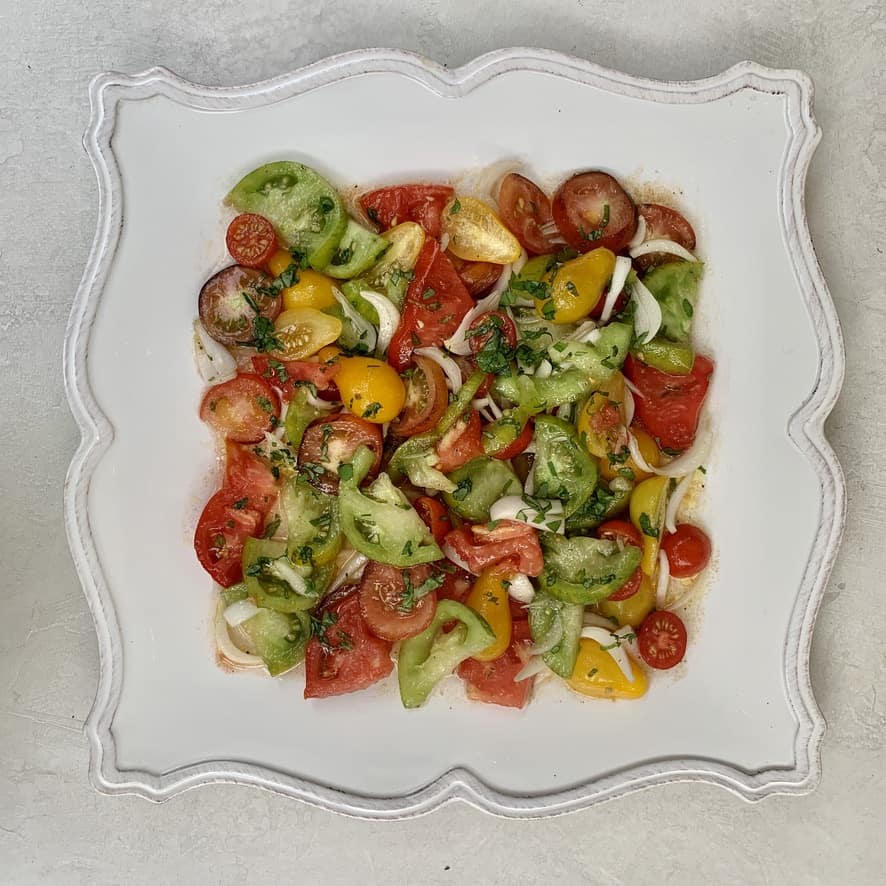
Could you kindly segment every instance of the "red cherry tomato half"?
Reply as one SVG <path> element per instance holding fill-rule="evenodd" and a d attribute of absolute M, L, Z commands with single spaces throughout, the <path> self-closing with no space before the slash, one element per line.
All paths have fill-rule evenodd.
<path fill-rule="evenodd" d="M 442 544 L 447 533 L 452 530 L 451 520 L 447 508 L 438 500 L 429 496 L 421 496 L 412 504 L 431 532 L 436 542 Z"/>
<path fill-rule="evenodd" d="M 561 185 L 554 197 L 552 207 L 553 215 L 559 229 L 568 244 L 580 252 L 603 247 L 618 253 L 626 247 L 636 231 L 637 213 L 634 203 L 615 178 L 601 170 L 576 174 Z"/>
<path fill-rule="evenodd" d="M 426 565 L 405 569 L 370 561 L 364 570 L 359 590 L 361 612 L 366 623 L 372 633 L 383 639 L 394 642 L 416 635 L 428 627 L 433 619 L 436 609 L 436 593 L 432 591 L 416 601 L 411 594 L 430 578 L 432 569 Z"/>
<path fill-rule="evenodd" d="M 498 280 L 504 266 L 488 262 L 463 260 L 447 250 L 445 254 L 452 264 L 462 282 L 472 297 L 476 298 L 485 294 L 493 287 Z"/>
<path fill-rule="evenodd" d="M 275 230 L 270 221 L 260 215 L 251 213 L 242 213 L 234 218 L 229 225 L 226 234 L 226 246 L 234 261 L 246 267 L 259 268 L 266 264 L 277 249 L 277 239 Z"/>
<path fill-rule="evenodd" d="M 525 451 L 533 439 L 534 427 L 532 420 L 528 420 L 520 434 L 515 440 L 499 451 L 489 453 L 495 458 L 502 460 L 508 460 L 513 458 Z"/>
<path fill-rule="evenodd" d="M 598 537 L 616 541 L 620 540 L 624 545 L 631 545 L 642 548 L 643 543 L 640 533 L 631 523 L 623 520 L 611 520 L 601 524 L 597 531 Z M 607 598 L 609 600 L 618 601 L 630 598 L 639 590 L 642 578 L 642 572 L 639 566 L 623 585 Z"/>
<path fill-rule="evenodd" d="M 424 356 L 414 356 L 415 367 L 407 371 L 406 388 L 406 400 L 402 411 L 393 421 L 391 427 L 393 433 L 400 437 L 412 436 L 432 429 L 437 423 L 448 405 L 448 391 L 445 374 L 438 364 Z"/>
<path fill-rule="evenodd" d="M 229 587 L 242 580 L 242 552 L 246 538 L 260 534 L 264 518 L 260 511 L 242 503 L 244 499 L 236 492 L 223 488 L 214 494 L 206 504 L 197 525 L 194 538 L 194 546 L 199 562 L 214 580 L 224 587 Z"/>
<path fill-rule="evenodd" d="M 484 452 L 482 444 L 482 424 L 478 413 L 472 410 L 469 416 L 460 418 L 456 423 L 443 437 L 437 445 L 438 467 L 441 472 L 448 474 Z"/>
<path fill-rule="evenodd" d="M 530 180 L 516 173 L 508 173 L 501 182 L 498 198 L 499 212 L 502 220 L 528 252 L 539 254 L 554 252 L 562 242 L 556 231 L 552 233 L 554 219 L 550 200 L 544 192 Z"/>
<path fill-rule="evenodd" d="M 321 635 L 312 637 L 306 645 L 304 698 L 323 698 L 364 689 L 392 673 L 391 644 L 371 633 L 361 613 L 359 593 L 352 592 L 324 607 L 323 613 L 317 613 L 318 622 L 323 625 L 324 615 L 329 623 Z"/>
<path fill-rule="evenodd" d="M 318 466 L 324 470 L 309 470 L 308 480 L 321 491 L 333 494 L 337 492 L 339 485 L 338 468 L 340 464 L 350 461 L 357 449 L 364 444 L 375 454 L 375 460 L 367 476 L 372 479 L 377 475 L 381 462 L 383 444 L 380 426 L 348 413 L 338 413 L 332 416 L 320 418 L 311 423 L 305 431 L 299 448 L 298 459 L 299 465 L 303 467 L 309 464 Z"/>
<path fill-rule="evenodd" d="M 461 560 L 477 575 L 495 564 L 531 576 L 535 576 L 541 573 L 544 563 L 543 556 L 535 529 L 519 521 L 501 520 L 493 530 L 481 525 L 473 526 L 465 525 L 447 534 L 445 542 L 450 545 Z"/>
<path fill-rule="evenodd" d="M 683 621 L 675 614 L 669 611 L 653 611 L 642 622 L 637 640 L 640 653 L 643 659 L 649 666 L 659 669 L 670 669 L 683 660 L 687 644 L 687 633 Z"/>
<path fill-rule="evenodd" d="M 281 299 L 268 293 L 271 277 L 259 270 L 238 265 L 234 265 L 220 271 L 204 283 L 198 299 L 198 308 L 201 321 L 211 337 L 226 345 L 245 344 L 251 341 L 255 335 L 256 306 L 261 317 L 273 321 L 280 312 Z"/>
<path fill-rule="evenodd" d="M 676 578 L 691 578 L 703 571 L 710 561 L 711 553 L 711 543 L 708 535 L 696 526 L 689 524 L 677 524 L 675 532 L 665 534 L 660 545 L 668 557 L 670 575 Z"/>
<path fill-rule="evenodd" d="M 646 221 L 646 240 L 667 239 L 679 244 L 689 251 L 694 251 L 696 244 L 695 232 L 690 223 L 676 210 L 660 204 L 644 203 L 637 206 L 638 212 Z M 665 253 L 642 255 L 634 260 L 638 267 L 643 271 L 670 261 L 680 261 L 678 257 Z"/>
<path fill-rule="evenodd" d="M 251 374 L 241 374 L 231 380 L 214 386 L 207 391 L 201 403 L 200 412 L 201 419 L 230 440 L 243 443 L 253 443 L 261 441 L 265 432 L 273 430 L 279 422 L 280 406 L 277 394 L 267 381 L 260 376 Z"/>
<path fill-rule="evenodd" d="M 441 222 L 443 208 L 455 193 L 452 187 L 441 185 L 426 185 L 414 184 L 396 186 L 379 189 L 362 195 L 359 200 L 361 207 L 369 220 L 385 229 L 405 221 L 412 221 L 421 225 L 432 238 L 440 238 L 442 227 Z"/>
<path fill-rule="evenodd" d="M 470 324 L 466 333 L 472 354 L 476 356 L 491 344 L 500 349 L 502 345 L 506 345 L 509 350 L 515 348 L 517 343 L 517 332 L 515 324 L 503 310 L 494 310 L 485 312 L 477 316 Z"/>

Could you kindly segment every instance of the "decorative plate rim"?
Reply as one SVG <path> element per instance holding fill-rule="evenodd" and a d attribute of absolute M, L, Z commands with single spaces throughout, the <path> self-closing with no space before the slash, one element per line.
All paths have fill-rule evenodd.
<path fill-rule="evenodd" d="M 95 623 L 101 668 L 95 702 L 84 727 L 90 746 L 90 779 L 96 789 L 107 794 L 133 793 L 158 802 L 202 784 L 222 782 L 256 785 L 337 812 L 371 819 L 398 819 L 426 813 L 458 799 L 491 813 L 521 819 L 566 813 L 657 784 L 690 781 L 715 783 L 752 802 L 773 794 L 802 794 L 814 789 L 821 777 L 819 748 L 826 725 L 812 692 L 809 663 L 813 626 L 845 525 L 846 491 L 842 470 L 824 434 L 824 421 L 832 409 L 842 386 L 845 362 L 840 324 L 809 235 L 803 198 L 808 167 L 821 133 L 813 115 L 813 86 L 809 77 L 801 71 L 769 69 L 746 60 L 713 77 L 695 81 L 656 81 L 624 74 L 549 49 L 511 48 L 491 52 L 453 70 L 418 55 L 398 50 L 370 49 L 338 54 L 280 77 L 241 87 L 207 87 L 190 82 L 159 66 L 132 76 L 111 72 L 95 76 L 89 90 L 91 117 L 83 142 L 99 182 L 99 211 L 95 237 L 67 326 L 64 347 L 64 382 L 69 405 L 81 431 L 81 441 L 69 467 L 64 492 L 65 527 L 74 562 Z M 442 97 L 458 98 L 503 73 L 518 70 L 547 72 L 615 94 L 669 103 L 696 103 L 717 100 L 744 88 L 783 95 L 788 136 L 779 176 L 779 212 L 794 275 L 812 319 L 821 362 L 811 392 L 789 419 L 788 434 L 814 468 L 821 487 L 821 508 L 813 548 L 792 610 L 784 652 L 786 691 L 797 724 L 793 766 L 749 771 L 698 757 L 645 762 L 561 791 L 529 796 L 508 795 L 489 787 L 476 773 L 456 767 L 415 792 L 391 797 L 371 797 L 338 790 L 265 767 L 223 760 L 182 767 L 158 777 L 145 771 L 118 769 L 111 725 L 120 698 L 122 641 L 111 594 L 101 568 L 88 521 L 87 496 L 92 474 L 113 439 L 113 428 L 96 402 L 87 380 L 86 355 L 91 328 L 118 242 L 122 221 L 122 182 L 111 147 L 118 102 L 162 95 L 193 108 L 218 110 L 261 106 L 283 100 L 332 82 L 368 72 L 394 72 L 418 81 Z"/>

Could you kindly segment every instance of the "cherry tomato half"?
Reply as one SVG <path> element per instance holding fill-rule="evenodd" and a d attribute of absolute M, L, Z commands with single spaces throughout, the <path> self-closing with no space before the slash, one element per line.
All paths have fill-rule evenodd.
<path fill-rule="evenodd" d="M 695 250 L 696 240 L 694 229 L 682 214 L 671 208 L 660 204 L 644 203 L 637 206 L 638 212 L 646 222 L 646 240 L 667 239 L 679 244 L 691 252 Z M 665 253 L 642 255 L 634 260 L 638 267 L 643 271 L 670 261 L 680 261 L 678 257 Z"/>
<path fill-rule="evenodd" d="M 448 391 L 444 372 L 438 364 L 428 358 L 421 356 L 414 356 L 415 367 L 407 371 L 406 392 L 406 400 L 402 411 L 392 423 L 392 432 L 398 436 L 405 437 L 426 432 L 435 426 L 448 405 Z"/>
<path fill-rule="evenodd" d="M 377 475 L 381 462 L 383 444 L 380 426 L 347 413 L 339 413 L 332 416 L 315 419 L 306 429 L 299 448 L 298 461 L 302 468 L 313 465 L 308 471 L 308 479 L 317 489 L 332 494 L 337 493 L 339 485 L 338 468 L 340 464 L 350 461 L 357 449 L 364 444 L 375 454 L 375 460 L 367 476 L 372 478 Z"/>
<path fill-rule="evenodd" d="M 233 379 L 209 388 L 201 402 L 200 413 L 201 419 L 230 440 L 243 443 L 254 443 L 262 440 L 265 432 L 273 430 L 279 422 L 280 406 L 277 394 L 268 382 L 258 374 L 240 374 Z"/>
<path fill-rule="evenodd" d="M 477 357 L 484 356 L 495 361 L 501 356 L 506 364 L 512 351 L 516 346 L 518 337 L 515 324 L 503 310 L 492 310 L 478 315 L 470 324 L 466 333 L 472 353 Z M 485 368 L 482 357 L 478 362 L 481 368 Z M 491 368 L 483 371 L 495 372 L 500 370 Z"/>
<path fill-rule="evenodd" d="M 637 640 L 640 653 L 643 659 L 649 666 L 659 669 L 670 669 L 681 661 L 685 654 L 687 643 L 687 634 L 684 622 L 675 614 L 666 610 L 659 611 L 655 610 L 646 616 L 640 628 Z"/>
<path fill-rule="evenodd" d="M 383 188 L 363 194 L 359 200 L 361 207 L 371 221 L 386 229 L 406 221 L 412 221 L 421 225 L 432 238 L 439 238 L 441 233 L 441 223 L 443 208 L 455 193 L 452 187 L 443 185 L 408 184 Z"/>
<path fill-rule="evenodd" d="M 431 577 L 431 567 L 424 565 L 405 569 L 370 561 L 364 570 L 361 580 L 359 594 L 361 612 L 366 623 L 372 633 L 383 639 L 394 642 L 414 636 L 427 628 L 433 619 L 436 609 L 436 594 L 433 590 L 415 601 L 413 594 Z"/>
<path fill-rule="evenodd" d="M 552 237 L 550 231 L 554 222 L 550 200 L 546 194 L 529 179 L 516 173 L 508 173 L 501 182 L 498 198 L 499 212 L 502 220 L 528 252 L 539 254 L 554 252 L 557 248 L 556 237 Z"/>
<path fill-rule="evenodd" d="M 553 216 L 560 231 L 570 246 L 581 252 L 603 247 L 616 253 L 624 249 L 633 237 L 637 224 L 637 210 L 632 200 L 614 177 L 601 171 L 591 171 L 574 175 L 560 186 L 554 197 L 552 207 Z"/>
<path fill-rule="evenodd" d="M 220 271 L 204 283 L 199 296 L 198 307 L 200 318 L 209 335 L 225 345 L 248 344 L 255 336 L 255 321 L 258 315 L 272 322 L 279 315 L 281 299 L 268 294 L 267 290 L 272 278 L 259 270 L 238 265 L 233 265 Z"/>
<path fill-rule="evenodd" d="M 665 551 L 669 563 L 670 575 L 676 578 L 690 578 L 700 573 L 708 565 L 711 555 L 711 543 L 708 535 L 696 526 L 689 524 L 677 524 L 675 533 L 666 533 L 661 542 L 661 549 Z"/>
<path fill-rule="evenodd" d="M 642 538 L 639 532 L 631 523 L 621 520 L 611 520 L 601 524 L 597 531 L 599 537 L 616 541 L 621 540 L 623 544 L 642 548 Z M 642 578 L 642 570 L 638 567 L 625 583 L 606 599 L 613 601 L 620 601 L 630 598 L 639 590 Z"/>
<path fill-rule="evenodd" d="M 529 419 L 518 437 L 512 442 L 500 450 L 490 453 L 493 457 L 502 460 L 509 460 L 524 452 L 532 441 L 534 432 L 533 420 Z"/>
<path fill-rule="evenodd" d="M 443 543 L 446 534 L 452 530 L 452 525 L 447 508 L 438 500 L 429 496 L 421 496 L 412 504 L 431 532 L 438 545 Z"/>
<path fill-rule="evenodd" d="M 472 410 L 469 416 L 460 418 L 456 423 L 443 437 L 437 445 L 438 467 L 441 472 L 448 474 L 465 464 L 472 459 L 484 453 L 482 442 L 482 424 L 478 413 Z"/>
<path fill-rule="evenodd" d="M 265 266 L 277 250 L 277 239 L 275 230 L 270 221 L 260 215 L 252 213 L 242 213 L 235 217 L 229 225 L 226 234 L 226 246 L 234 261 L 241 265 L 252 268 Z"/>
<path fill-rule="evenodd" d="M 463 260 L 448 251 L 444 254 L 449 258 L 459 277 L 472 297 L 477 298 L 487 293 L 495 284 L 501 275 L 503 266 L 489 262 Z"/>

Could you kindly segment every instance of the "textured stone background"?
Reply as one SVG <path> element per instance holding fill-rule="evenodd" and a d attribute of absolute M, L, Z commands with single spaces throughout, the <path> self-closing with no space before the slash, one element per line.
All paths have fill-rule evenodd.
<path fill-rule="evenodd" d="M 228 3 L 223 0 L 79 0 L 0 0 L 0 563 L 0 879 L 9 883 L 417 883 L 881 883 L 886 862 L 886 709 L 882 575 L 886 572 L 886 475 L 881 457 L 886 403 L 881 356 L 886 310 L 886 177 L 886 5 L 863 0 L 713 0 L 617 0 L 494 0 L 483 4 L 463 0 Z M 713 787 L 686 785 L 656 789 L 577 815 L 541 822 L 506 822 L 458 805 L 419 820 L 388 824 L 348 820 L 255 790 L 221 786 L 198 789 L 160 807 L 134 798 L 105 799 L 87 786 L 87 747 L 80 730 L 96 690 L 97 656 L 92 624 L 67 552 L 61 518 L 61 489 L 77 436 L 62 393 L 60 362 L 64 326 L 93 234 L 97 201 L 93 174 L 79 143 L 88 115 L 86 87 L 92 74 L 109 68 L 132 72 L 160 63 L 197 82 L 228 85 L 265 78 L 336 52 L 368 45 L 408 47 L 455 66 L 497 46 L 532 45 L 562 49 L 626 71 L 661 79 L 708 76 L 741 59 L 807 70 L 816 82 L 816 114 L 825 132 L 807 184 L 811 230 L 843 323 L 848 347 L 846 388 L 828 426 L 849 482 L 850 512 L 845 540 L 816 628 L 812 667 L 816 694 L 830 725 L 823 749 L 824 778 L 818 791 L 805 799 L 776 798 L 752 807 Z"/>

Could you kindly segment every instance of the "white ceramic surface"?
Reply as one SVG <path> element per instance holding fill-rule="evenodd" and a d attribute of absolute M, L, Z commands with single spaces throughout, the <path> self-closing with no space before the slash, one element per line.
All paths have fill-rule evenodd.
<path fill-rule="evenodd" d="M 642 786 L 684 778 L 721 783 L 747 799 L 811 789 L 819 778 L 818 745 L 824 728 L 807 677 L 813 619 L 842 528 L 845 496 L 841 473 L 821 429 L 842 382 L 843 352 L 835 314 L 811 248 L 803 212 L 803 183 L 818 131 L 811 114 L 811 86 L 803 74 L 740 65 L 713 79 L 691 83 L 651 83 L 544 50 L 506 50 L 451 72 L 404 52 L 368 51 L 336 57 L 275 81 L 237 89 L 198 88 L 158 68 L 136 77 L 106 74 L 92 83 L 93 120 L 85 141 L 100 180 L 99 230 L 69 326 L 65 366 L 68 395 L 84 436 L 69 473 L 65 511 L 69 539 L 98 630 L 102 669 L 97 699 L 88 724 L 95 786 L 160 799 L 201 782 L 224 780 L 260 784 L 336 810 L 379 818 L 417 814 L 456 796 L 500 814 L 531 816 L 567 811 Z M 221 194 L 248 169 L 271 158 L 292 157 L 316 165 L 339 184 L 450 174 L 514 155 L 543 178 L 597 165 L 630 179 L 678 189 L 708 263 L 699 320 L 700 338 L 719 362 L 710 402 L 718 434 L 702 515 L 718 546 L 718 564 L 681 679 L 656 681 L 643 702 L 617 705 L 584 702 L 547 689 L 522 713 L 470 705 L 450 688 L 418 712 L 404 712 L 389 688 L 322 703 L 301 701 L 299 678 L 270 681 L 251 674 L 225 675 L 212 662 L 208 582 L 194 559 L 189 540 L 200 504 L 213 483 L 210 437 L 195 415 L 200 386 L 190 355 L 190 324 L 200 283 L 222 258 Z M 781 513 L 788 530 L 770 539 L 759 516 L 764 509 Z"/>

